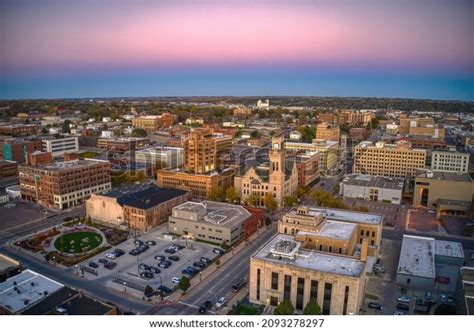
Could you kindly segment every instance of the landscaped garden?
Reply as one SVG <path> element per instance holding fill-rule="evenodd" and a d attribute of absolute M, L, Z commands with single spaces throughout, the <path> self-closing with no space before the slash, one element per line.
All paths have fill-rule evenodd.
<path fill-rule="evenodd" d="M 89 231 L 79 232 L 73 232 L 64 234 L 57 237 L 54 243 L 54 246 L 59 252 L 72 254 L 83 253 L 87 252 L 96 248 L 100 245 L 103 241 L 102 235 L 96 232 Z"/>

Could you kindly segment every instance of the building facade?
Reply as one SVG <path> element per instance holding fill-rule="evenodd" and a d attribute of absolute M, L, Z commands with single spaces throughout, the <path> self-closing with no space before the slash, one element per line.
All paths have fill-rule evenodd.
<path fill-rule="evenodd" d="M 0 160 L 0 179 L 4 179 L 11 178 L 18 176 L 18 163 L 14 161 L 4 161 Z"/>
<path fill-rule="evenodd" d="M 460 173 L 467 173 L 469 169 L 469 164 L 470 154 L 465 152 L 461 152 L 448 150 L 442 151 L 434 150 L 431 154 L 431 169 L 434 171 L 444 171 Z"/>
<path fill-rule="evenodd" d="M 376 176 L 394 177 L 401 178 L 410 177 L 414 175 L 417 169 L 421 169 L 425 168 L 426 159 L 427 155 L 426 150 L 412 148 L 409 143 L 403 142 L 397 142 L 397 144 L 387 144 L 383 142 L 378 142 L 374 144 L 368 141 L 364 141 L 355 146 L 353 173 L 366 174 Z"/>
<path fill-rule="evenodd" d="M 133 151 L 139 148 L 148 146 L 150 142 L 148 138 L 99 138 L 97 142 L 98 147 L 106 150 L 121 151 Z"/>
<path fill-rule="evenodd" d="M 145 164 L 162 169 L 175 169 L 183 167 L 183 161 L 184 149 L 179 147 L 152 147 L 150 148 L 143 149 L 135 151 L 135 162 L 138 163 Z"/>
<path fill-rule="evenodd" d="M 35 166 L 27 165 L 21 165 L 18 170 L 19 174 L 21 193 L 22 199 L 35 202 L 45 206 L 57 209 L 64 209 L 84 203 L 91 194 L 103 192 L 111 189 L 110 166 L 108 162 L 104 161 L 78 160 L 45 164 Z"/>
<path fill-rule="evenodd" d="M 328 174 L 337 169 L 337 167 L 339 156 L 339 147 L 338 142 L 334 141 L 330 141 L 314 139 L 312 143 L 292 142 L 285 142 L 285 149 L 289 151 L 299 151 L 320 152 L 320 172 L 324 175 Z"/>
<path fill-rule="evenodd" d="M 137 128 L 141 128 L 147 131 L 152 132 L 157 131 L 162 128 L 172 127 L 174 123 L 174 116 L 170 113 L 164 113 L 160 115 L 152 115 L 144 116 L 132 119 L 132 123 L 133 127 Z"/>
<path fill-rule="evenodd" d="M 339 142 L 340 138 L 340 129 L 338 125 L 329 123 L 321 123 L 316 126 L 316 139 Z"/>
<path fill-rule="evenodd" d="M 8 125 L 0 125 L 0 135 L 6 135 L 16 137 L 21 137 L 28 136 L 37 135 L 39 131 L 39 126 L 31 124 L 10 124 Z"/>
<path fill-rule="evenodd" d="M 19 138 L 18 139 L 6 140 L 2 146 L 2 154 L 3 160 L 8 161 L 14 161 L 19 163 L 23 163 L 27 162 L 27 154 L 30 153 L 41 150 L 41 141 L 37 140 L 27 140 Z"/>
<path fill-rule="evenodd" d="M 401 203 L 404 184 L 404 180 L 396 178 L 356 174 L 352 174 L 345 177 L 343 181 L 340 184 L 340 194 L 345 198 L 352 198 L 385 202 L 395 204 L 399 204 Z"/>
<path fill-rule="evenodd" d="M 65 153 L 78 152 L 79 150 L 79 144 L 77 136 L 66 136 L 68 137 L 55 138 L 53 137 L 43 138 L 41 143 L 42 145 L 42 151 L 51 153 L 53 157 L 64 156 Z"/>

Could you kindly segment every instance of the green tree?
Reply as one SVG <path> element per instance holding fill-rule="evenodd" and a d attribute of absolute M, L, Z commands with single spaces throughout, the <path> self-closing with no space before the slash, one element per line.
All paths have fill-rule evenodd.
<path fill-rule="evenodd" d="M 298 187 L 295 193 L 295 194 L 298 199 L 301 199 L 308 195 L 308 194 L 310 191 L 311 190 L 307 187 L 299 186 Z"/>
<path fill-rule="evenodd" d="M 253 131 L 252 131 L 250 135 L 252 139 L 260 138 L 261 134 L 259 131 L 255 130 Z"/>
<path fill-rule="evenodd" d="M 147 285 L 144 290 L 144 296 L 148 298 L 151 297 L 154 293 L 155 292 L 151 286 Z"/>
<path fill-rule="evenodd" d="M 316 299 L 312 298 L 307 304 L 304 309 L 303 311 L 303 315 L 321 315 L 321 309 Z"/>
<path fill-rule="evenodd" d="M 70 127 L 71 121 L 67 119 L 62 123 L 62 132 L 65 133 L 69 133 L 71 132 Z"/>
<path fill-rule="evenodd" d="M 48 134 L 49 131 L 48 130 L 46 127 L 43 127 L 41 131 L 42 134 L 44 135 Z"/>
<path fill-rule="evenodd" d="M 221 202 L 223 201 L 225 197 L 225 193 L 223 188 L 221 187 L 214 187 L 210 192 L 208 198 L 209 200 L 213 201 L 217 201 Z"/>
<path fill-rule="evenodd" d="M 253 207 L 257 207 L 259 199 L 259 198 L 256 194 L 252 194 L 246 198 L 244 202 L 245 202 L 246 205 L 249 205 Z"/>
<path fill-rule="evenodd" d="M 271 194 L 267 194 L 264 198 L 264 205 L 267 210 L 272 213 L 277 210 L 278 206 L 278 204 L 276 200 Z"/>
<path fill-rule="evenodd" d="M 291 302 L 291 301 L 286 299 L 286 300 L 281 301 L 277 307 L 274 311 L 274 315 L 293 315 L 294 313 L 294 308 Z"/>
<path fill-rule="evenodd" d="M 220 267 L 221 263 L 220 259 L 216 259 L 215 263 L 218 269 Z"/>
<path fill-rule="evenodd" d="M 240 196 L 234 186 L 228 187 L 225 193 L 225 200 L 230 203 L 238 204 L 240 201 Z"/>
<path fill-rule="evenodd" d="M 131 136 L 134 137 L 146 137 L 147 135 L 147 131 L 141 128 L 136 128 L 132 130 Z"/>
<path fill-rule="evenodd" d="M 374 129 L 378 127 L 379 125 L 379 119 L 375 117 L 374 117 L 368 125 L 369 128 Z"/>
<path fill-rule="evenodd" d="M 178 288 L 185 292 L 189 289 L 190 285 L 190 281 L 187 277 L 183 276 L 182 276 L 178 284 Z"/>
<path fill-rule="evenodd" d="M 290 196 L 284 197 L 284 203 L 285 207 L 291 207 L 295 206 L 298 202 L 298 198 L 294 195 Z"/>

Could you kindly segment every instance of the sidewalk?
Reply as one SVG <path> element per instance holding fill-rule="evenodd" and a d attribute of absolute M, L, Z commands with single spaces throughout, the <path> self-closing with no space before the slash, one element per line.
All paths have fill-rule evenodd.
<path fill-rule="evenodd" d="M 223 267 L 237 254 L 247 246 L 246 241 L 242 241 L 239 245 L 235 246 L 230 249 L 223 255 L 219 258 L 221 262 L 219 268 L 215 263 L 213 263 L 198 275 L 190 279 L 190 287 L 187 292 L 187 293 L 191 292 L 194 288 L 202 282 L 207 281 L 209 276 L 210 276 L 217 270 Z M 177 302 L 185 298 L 185 294 L 184 297 L 179 289 L 166 299 L 168 300 Z M 249 243 L 256 239 L 256 238 L 270 229 L 273 225 L 269 227 L 265 226 L 261 228 L 248 239 Z"/>

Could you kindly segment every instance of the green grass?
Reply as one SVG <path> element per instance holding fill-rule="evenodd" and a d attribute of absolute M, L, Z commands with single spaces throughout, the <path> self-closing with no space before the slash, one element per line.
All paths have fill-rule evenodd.
<path fill-rule="evenodd" d="M 101 235 L 95 232 L 87 231 L 82 232 L 78 232 L 68 233 L 60 236 L 56 239 L 54 243 L 54 247 L 60 252 L 69 253 L 79 253 L 86 252 L 98 247 L 102 243 L 103 239 Z M 85 241 L 84 239 L 89 240 Z"/>
<path fill-rule="evenodd" d="M 256 309 L 255 308 L 244 305 L 240 305 L 236 308 L 235 312 L 235 315 L 260 315 L 259 311 Z"/>
<path fill-rule="evenodd" d="M 99 153 L 93 152 L 84 152 L 80 154 L 79 153 L 79 157 L 84 158 L 93 158 L 99 155 Z"/>

